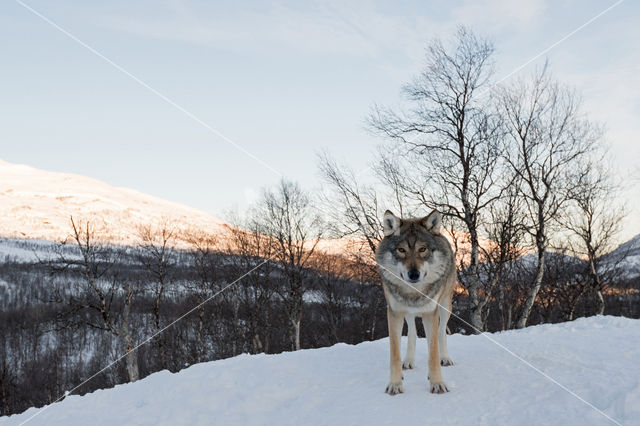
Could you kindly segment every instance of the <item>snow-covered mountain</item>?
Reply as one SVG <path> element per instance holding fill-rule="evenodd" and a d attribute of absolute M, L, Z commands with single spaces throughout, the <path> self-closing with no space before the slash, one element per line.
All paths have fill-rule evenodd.
<path fill-rule="evenodd" d="M 609 264 L 615 264 L 624 271 L 625 278 L 635 278 L 640 276 L 640 234 L 622 244 L 617 248 L 605 256 L 605 262 Z"/>
<path fill-rule="evenodd" d="M 71 233 L 70 217 L 82 221 L 89 220 L 100 231 L 108 233 L 101 236 L 115 243 L 136 245 L 139 241 L 139 230 L 141 226 L 160 227 L 167 223 L 177 231 L 171 245 L 179 247 L 184 246 L 185 231 L 196 231 L 219 237 L 221 243 L 229 230 L 229 225 L 205 212 L 182 204 L 168 201 L 127 188 L 115 187 L 95 179 L 74 174 L 45 171 L 25 165 L 13 164 L 0 160 L 0 258 L 9 255 L 17 259 L 30 260 L 34 258 L 33 250 L 47 241 L 21 242 L 14 239 L 25 239 L 59 241 L 66 239 Z M 360 246 L 363 242 L 347 239 L 329 239 L 321 239 L 318 249 L 330 254 L 340 254 L 355 245 Z"/>
<path fill-rule="evenodd" d="M 42 410 L 32 408 L 19 415 L 0 418 L 0 426 L 16 425 L 26 421 L 30 425 L 86 425 L 140 424 L 193 425 L 206 424 L 235 425 L 299 425 L 303 424 L 376 425 L 470 424 L 505 425 L 577 425 L 636 424 L 640 418 L 640 321 L 621 317 L 592 317 L 561 324 L 536 326 L 521 330 L 485 335 L 451 335 L 449 348 L 456 365 L 443 369 L 443 375 L 452 392 L 442 395 L 428 394 L 426 376 L 426 345 L 424 339 L 419 340 L 417 370 L 404 371 L 405 393 L 391 397 L 383 392 L 388 376 L 388 339 L 354 345 L 339 344 L 332 347 L 272 355 L 243 355 L 228 359 L 195 365 L 175 374 L 163 371 L 136 382 L 82 396 L 71 396 Z M 544 373 L 546 377 L 508 352 L 506 348 Z M 572 395 L 556 383 L 577 394 Z"/>
<path fill-rule="evenodd" d="M 0 160 L 0 237 L 35 238 L 55 241 L 64 239 L 70 234 L 70 216 L 82 220 L 89 220 L 99 227 L 103 227 L 110 233 L 109 238 L 115 242 L 130 243 L 136 240 L 140 225 L 159 225 L 165 220 L 180 229 L 194 228 L 203 232 L 216 233 L 224 230 L 224 223 L 205 212 L 180 204 L 167 201 L 130 189 L 111 186 L 94 179 L 73 174 L 44 171 L 24 165 L 11 164 Z"/>

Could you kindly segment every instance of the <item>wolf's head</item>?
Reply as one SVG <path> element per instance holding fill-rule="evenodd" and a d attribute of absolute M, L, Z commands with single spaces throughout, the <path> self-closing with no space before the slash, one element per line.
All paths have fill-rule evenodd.
<path fill-rule="evenodd" d="M 383 222 L 384 237 L 380 243 L 376 252 L 376 259 L 382 271 L 401 278 L 406 282 L 414 284 L 422 281 L 430 283 L 440 278 L 450 266 L 450 248 L 445 238 L 440 235 L 441 229 L 441 214 L 435 210 L 425 217 L 421 218 L 400 218 L 387 210 L 384 215 Z"/>

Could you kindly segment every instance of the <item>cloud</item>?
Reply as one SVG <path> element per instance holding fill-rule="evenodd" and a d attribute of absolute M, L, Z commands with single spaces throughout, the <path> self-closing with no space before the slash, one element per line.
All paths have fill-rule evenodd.
<path fill-rule="evenodd" d="M 451 17 L 454 21 L 470 25 L 489 28 L 495 31 L 513 28 L 529 28 L 536 25 L 546 9 L 547 5 L 545 0 L 511 1 L 513 0 L 493 0 L 481 1 L 467 0 L 462 5 L 452 9 Z"/>
<path fill-rule="evenodd" d="M 480 2 L 470 0 L 451 10 L 437 2 L 421 4 L 417 7 L 402 5 L 384 10 L 383 4 L 366 0 L 349 2 L 316 2 L 300 4 L 283 2 L 245 4 L 239 3 L 229 7 L 217 2 L 207 3 L 187 1 L 165 3 L 163 8 L 154 3 L 147 8 L 137 8 L 137 13 L 128 9 L 127 14 L 105 13 L 102 18 L 102 25 L 110 29 L 151 38 L 180 41 L 209 46 L 225 50 L 247 52 L 275 52 L 291 49 L 299 52 L 359 56 L 377 56 L 391 50 L 413 58 L 422 53 L 426 41 L 433 36 L 450 33 L 459 23 L 486 29 L 517 27 L 533 24 L 545 8 L 545 1 L 537 0 L 524 3 L 499 0 Z"/>
<path fill-rule="evenodd" d="M 226 8 L 216 4 L 183 3 L 178 7 L 174 4 L 152 15 L 140 12 L 134 16 L 110 13 L 103 16 L 102 23 L 104 27 L 145 37 L 179 41 L 210 46 L 220 49 L 247 52 L 264 51 L 268 52 L 280 49 L 294 49 L 299 51 L 353 55 L 376 55 L 379 50 L 394 47 L 399 48 L 401 39 L 408 42 L 415 37 L 416 28 L 424 22 L 419 17 L 408 23 L 402 16 L 392 16 L 377 11 L 374 4 L 368 3 L 320 3 L 303 9 L 283 3 L 274 3 L 264 7 L 241 7 Z"/>

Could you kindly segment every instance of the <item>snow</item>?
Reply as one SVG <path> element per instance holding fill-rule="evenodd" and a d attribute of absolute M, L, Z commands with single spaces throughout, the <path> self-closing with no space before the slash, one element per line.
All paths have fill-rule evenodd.
<path fill-rule="evenodd" d="M 17 239 L 1 238 L 0 236 L 0 262 L 6 261 L 25 263 L 33 263 L 50 257 L 52 249 L 55 247 L 55 243 L 46 240 L 26 239 Z"/>
<path fill-rule="evenodd" d="M 228 235 L 229 225 L 207 213 L 188 206 L 160 199 L 131 189 L 111 186 L 98 180 L 74 174 L 45 171 L 25 165 L 17 165 L 0 160 L 0 237 L 15 239 L 19 238 L 58 241 L 66 240 L 71 233 L 70 216 L 81 221 L 88 220 L 101 232 L 100 238 L 117 244 L 134 245 L 139 243 L 139 227 L 150 225 L 158 227 L 165 223 L 178 230 L 177 238 L 169 244 L 177 248 L 185 248 L 190 243 L 181 239 L 186 232 L 195 231 L 217 236 L 220 244 L 224 247 L 224 237 Z M 344 239 L 324 239 L 319 242 L 318 249 L 330 254 L 343 254 L 346 247 L 363 244 L 363 241 Z M 14 261 L 34 261 L 36 255 L 31 251 L 21 251 L 15 247 L 9 254 L 7 247 L 0 247 L 0 257 L 7 255 Z"/>
<path fill-rule="evenodd" d="M 623 276 L 628 279 L 632 279 L 640 276 L 640 235 L 637 236 L 622 244 L 610 253 L 604 256 L 604 261 L 602 266 L 605 270 L 613 266 L 617 266 L 623 270 Z"/>
<path fill-rule="evenodd" d="M 339 238 L 325 238 L 319 240 L 316 246 L 316 250 L 331 255 L 344 255 L 348 253 L 370 252 L 370 249 L 366 240 L 349 237 L 343 237 Z"/>
<path fill-rule="evenodd" d="M 392 397 L 383 393 L 388 377 L 388 339 L 354 345 L 339 344 L 332 347 L 272 355 L 243 355 L 228 359 L 195 365 L 175 374 L 163 371 L 136 382 L 82 396 L 71 395 L 61 402 L 52 405 L 30 421 L 29 425 L 186 424 L 262 425 L 337 424 L 404 425 L 443 424 L 532 425 L 536 424 L 591 425 L 615 424 L 595 410 L 514 357 L 482 335 L 466 336 L 454 335 L 449 338 L 449 349 L 456 365 L 443 369 L 443 376 L 452 392 L 442 395 L 428 394 L 426 378 L 426 344 L 422 338 L 417 353 L 418 369 L 404 372 L 406 393 Z M 618 317 L 593 317 L 555 325 L 544 325 L 489 335 L 495 340 L 622 424 L 640 424 L 640 321 Z M 0 418 L 1 426 L 20 424 L 39 411 L 33 408 L 19 415 Z"/>
<path fill-rule="evenodd" d="M 82 220 L 89 220 L 96 226 L 106 228 L 110 235 L 106 236 L 111 242 L 128 243 L 136 242 L 140 225 L 152 224 L 158 226 L 166 221 L 181 230 L 196 229 L 214 234 L 225 231 L 225 224 L 207 213 L 181 204 L 167 201 L 130 189 L 111 186 L 97 180 L 73 174 L 44 171 L 24 165 L 11 164 L 0 160 L 0 236 L 14 238 L 36 238 L 54 241 L 64 240 L 70 233 L 70 216 Z"/>

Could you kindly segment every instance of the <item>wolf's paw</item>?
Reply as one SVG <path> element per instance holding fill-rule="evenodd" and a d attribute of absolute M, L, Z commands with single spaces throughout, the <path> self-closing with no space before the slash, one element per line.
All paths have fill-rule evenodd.
<path fill-rule="evenodd" d="M 415 367 L 415 360 L 413 359 L 405 359 L 403 363 L 402 368 L 403 370 L 407 370 L 414 369 Z"/>
<path fill-rule="evenodd" d="M 443 394 L 449 391 L 445 383 L 443 382 L 430 382 L 430 392 L 432 393 L 439 394 Z"/>
<path fill-rule="evenodd" d="M 387 386 L 384 392 L 390 395 L 394 395 L 398 394 L 403 393 L 403 386 L 402 382 L 394 383 L 390 382 Z"/>
<path fill-rule="evenodd" d="M 441 366 L 450 366 L 454 365 L 453 361 L 448 357 L 442 357 L 440 361 Z"/>

